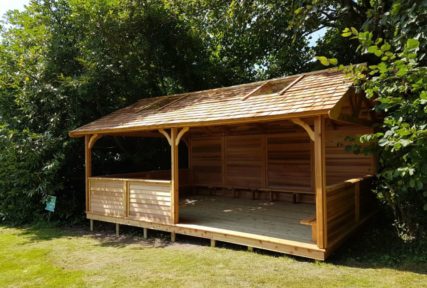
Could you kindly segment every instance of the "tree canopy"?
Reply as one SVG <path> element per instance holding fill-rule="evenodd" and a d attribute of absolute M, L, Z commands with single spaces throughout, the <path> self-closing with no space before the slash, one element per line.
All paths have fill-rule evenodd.
<path fill-rule="evenodd" d="M 67 134 L 70 130 L 142 98 L 242 83 L 323 68 L 321 63 L 314 61 L 314 56 L 326 56 L 327 62 L 345 64 L 367 62 L 370 74 L 354 79 L 370 98 L 378 99 L 376 109 L 384 115 L 385 123 L 379 123 L 378 134 L 371 135 L 370 141 L 377 143 L 383 158 L 378 176 L 380 198 L 397 197 L 403 201 L 385 201 L 395 213 L 405 202 L 418 216 L 410 219 L 418 226 L 425 215 L 422 208 L 427 198 L 420 196 L 427 186 L 422 162 L 425 158 L 425 139 L 421 137 L 426 129 L 424 68 L 426 64 L 426 1 L 380 0 L 353 1 L 343 0 L 247 0 L 241 1 L 193 0 L 32 0 L 23 12 L 9 10 L 2 23 L 0 33 L 0 181 L 0 219 L 5 221 L 24 222 L 43 217 L 42 204 L 47 195 L 59 195 L 58 220 L 77 219 L 83 212 L 83 146 L 79 140 L 70 139 Z M 166 148 L 148 139 L 131 142 L 118 137 L 102 141 L 93 158 L 95 170 L 105 172 L 115 165 L 150 165 L 148 161 L 140 161 Z M 307 37 L 322 28 L 327 30 L 324 36 L 311 48 Z M 356 42 L 342 36 L 357 36 Z M 397 131 L 406 131 L 395 140 Z M 393 179 L 386 179 L 391 172 Z M 166 165 L 168 160 L 160 159 Z"/>

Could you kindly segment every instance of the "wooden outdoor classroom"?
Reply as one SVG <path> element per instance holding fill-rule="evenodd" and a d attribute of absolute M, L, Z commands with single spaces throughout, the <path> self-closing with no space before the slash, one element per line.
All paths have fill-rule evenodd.
<path fill-rule="evenodd" d="M 353 232 L 375 212 L 374 199 L 370 190 L 370 177 L 375 171 L 375 162 L 372 156 L 350 152 L 351 138 L 371 132 L 374 118 L 370 103 L 352 87 L 352 83 L 343 73 L 336 70 L 324 70 L 240 85 L 167 96 L 146 98 L 70 132 L 70 137 L 85 137 L 86 199 L 86 214 L 93 230 L 93 220 L 115 223 L 118 234 L 120 225 L 129 225 L 143 228 L 145 238 L 149 229 L 169 232 L 174 242 L 177 234 L 194 236 L 209 239 L 212 247 L 219 241 L 247 246 L 249 250 L 256 248 L 321 260 L 326 259 Z M 92 150 L 100 137 L 160 137 L 170 145 L 171 170 L 143 171 L 113 175 L 92 175 L 91 161 Z M 188 152 L 188 165 L 184 167 L 178 163 L 179 153 L 183 148 Z"/>

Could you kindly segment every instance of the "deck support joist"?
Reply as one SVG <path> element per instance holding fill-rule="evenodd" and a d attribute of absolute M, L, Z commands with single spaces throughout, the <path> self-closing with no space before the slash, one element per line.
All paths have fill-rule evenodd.
<path fill-rule="evenodd" d="M 93 220 L 101 221 L 157 230 L 171 233 L 171 240 L 174 240 L 176 234 L 198 237 L 208 239 L 212 241 L 220 241 L 235 244 L 287 254 L 319 260 L 325 260 L 325 249 L 320 249 L 314 244 L 310 244 L 294 241 L 258 235 L 202 226 L 186 224 L 162 224 L 137 220 L 106 216 L 89 213 L 87 213 L 87 218 Z"/>

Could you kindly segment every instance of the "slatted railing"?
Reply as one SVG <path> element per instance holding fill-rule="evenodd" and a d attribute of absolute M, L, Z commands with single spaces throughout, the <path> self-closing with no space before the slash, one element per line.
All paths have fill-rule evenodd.
<path fill-rule="evenodd" d="M 90 177 L 89 180 L 90 197 L 89 202 L 90 203 L 89 212 L 95 214 L 106 216 L 115 217 L 126 218 L 134 220 L 149 221 L 160 223 L 170 223 L 171 219 L 171 180 L 151 180 L 103 177 Z"/>
<path fill-rule="evenodd" d="M 367 177 L 351 179 L 344 182 L 326 187 L 327 213 L 327 227 L 328 243 L 331 243 L 345 235 L 355 227 L 363 220 L 373 212 L 372 203 L 376 203 L 372 200 L 373 194 L 370 190 L 372 179 L 370 176 L 365 176 Z"/>

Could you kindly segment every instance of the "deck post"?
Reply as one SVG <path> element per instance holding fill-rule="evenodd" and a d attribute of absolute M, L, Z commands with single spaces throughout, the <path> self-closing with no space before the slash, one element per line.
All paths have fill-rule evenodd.
<path fill-rule="evenodd" d="M 176 233 L 175 232 L 171 232 L 171 242 L 175 242 L 176 240 Z"/>
<path fill-rule="evenodd" d="M 314 145 L 314 172 L 315 176 L 316 208 L 316 212 L 317 246 L 322 249 L 325 249 L 327 246 L 327 216 L 326 195 L 326 191 L 325 154 L 325 119 L 321 116 L 316 116 L 314 123 L 314 134 L 315 138 Z"/>
<path fill-rule="evenodd" d="M 215 239 L 211 239 L 210 241 L 210 245 L 211 247 L 215 247 L 216 245 L 216 240 Z"/>
<path fill-rule="evenodd" d="M 94 229 L 94 220 L 92 219 L 90 219 L 90 231 L 92 232 Z"/>
<path fill-rule="evenodd" d="M 170 136 L 171 140 L 171 221 L 173 224 L 177 224 L 179 220 L 179 174 L 178 151 L 178 144 L 176 143 L 177 135 L 177 128 L 172 128 Z"/>
<path fill-rule="evenodd" d="M 91 165 L 91 152 L 90 141 L 91 135 L 86 135 L 85 138 L 85 181 L 86 201 L 86 212 L 90 212 L 91 208 L 90 207 L 90 192 L 89 181 L 89 177 L 91 177 L 92 170 Z"/>
<path fill-rule="evenodd" d="M 120 224 L 116 223 L 116 228 L 115 226 L 116 230 L 116 236 L 118 237 L 120 234 Z"/>
<path fill-rule="evenodd" d="M 148 229 L 147 228 L 143 228 L 143 235 L 144 239 L 147 239 L 148 237 Z"/>

